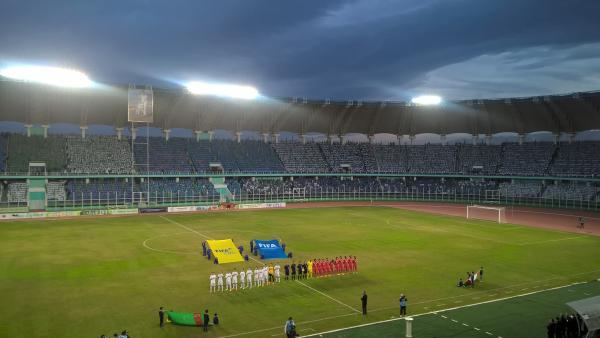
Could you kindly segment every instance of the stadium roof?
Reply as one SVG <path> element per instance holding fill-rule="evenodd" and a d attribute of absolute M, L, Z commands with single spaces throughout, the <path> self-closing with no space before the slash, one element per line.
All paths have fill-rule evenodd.
<path fill-rule="evenodd" d="M 481 134 L 494 134 L 502 132 L 530 133 L 539 131 L 562 132 L 570 133 L 600 128 L 600 92 L 593 92 L 537 97 L 446 102 L 438 106 L 417 106 L 402 102 L 333 102 L 287 99 L 264 99 L 249 101 L 190 95 L 185 89 L 154 89 L 154 122 L 151 126 L 163 129 L 181 128 L 205 131 L 219 129 L 238 131 L 276 132 L 285 131 L 300 133 L 314 132 L 341 135 L 349 133 L 361 133 L 369 135 L 384 133 L 404 135 L 413 135 L 425 133 L 446 134 L 458 133 Z M 127 128 L 127 86 L 106 86 L 99 88 L 89 88 L 67 89 L 14 81 L 0 81 L 0 120 L 36 124 L 73 123 L 79 125 L 108 125 Z"/>

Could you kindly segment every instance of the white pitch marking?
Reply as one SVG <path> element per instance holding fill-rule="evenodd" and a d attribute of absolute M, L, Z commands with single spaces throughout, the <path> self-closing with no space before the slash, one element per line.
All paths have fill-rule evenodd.
<path fill-rule="evenodd" d="M 358 310 L 349 305 L 342 302 L 308 285 L 304 283 L 297 280 L 296 281 L 296 282 L 311 290 L 324 296 L 352 310 L 357 313 L 361 313 L 362 312 Z"/>
<path fill-rule="evenodd" d="M 458 323 L 458 321 L 454 319 L 451 319 L 452 322 Z"/>
<path fill-rule="evenodd" d="M 441 315 L 442 318 L 447 319 L 447 317 L 443 315 Z"/>
<path fill-rule="evenodd" d="M 494 335 L 491 333 L 486 331 L 485 333 L 489 335 Z"/>
<path fill-rule="evenodd" d="M 469 325 L 465 323 L 462 323 L 463 326 L 469 327 Z"/>
<path fill-rule="evenodd" d="M 485 301 L 477 303 L 464 305 L 446 309 L 437 310 L 437 312 L 445 312 L 465 308 L 476 306 L 484 304 L 493 303 L 515 298 L 526 296 L 543 292 L 555 290 L 581 284 L 585 284 L 585 282 L 576 282 L 571 284 L 531 292 L 497 299 Z M 314 334 L 307 335 L 304 337 L 309 337 L 320 336 L 326 334 L 343 331 L 356 328 L 380 324 L 383 323 L 399 320 L 403 318 L 397 318 L 393 319 L 390 319 L 363 324 L 335 329 Z M 431 311 L 410 316 L 411 318 L 423 316 L 432 314 L 436 311 Z M 226 338 L 225 336 L 220 338 Z"/>
<path fill-rule="evenodd" d="M 474 327 L 475 330 L 480 331 L 480 329 L 476 327 Z"/>

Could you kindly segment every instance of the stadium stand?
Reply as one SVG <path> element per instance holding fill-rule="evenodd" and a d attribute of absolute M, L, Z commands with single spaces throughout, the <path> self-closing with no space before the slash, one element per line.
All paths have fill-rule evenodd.
<path fill-rule="evenodd" d="M 497 145 L 469 145 L 463 144 L 458 146 L 458 159 L 457 172 L 464 174 L 483 174 L 485 175 L 497 173 L 500 162 L 502 147 Z"/>
<path fill-rule="evenodd" d="M 408 147 L 408 159 L 410 166 L 410 173 L 421 174 L 447 174 L 456 172 L 456 167 L 457 147 L 449 145 L 433 145 L 416 145 Z"/>
<path fill-rule="evenodd" d="M 578 200 L 587 201 L 593 201 L 596 196 L 600 191 L 600 188 L 592 186 L 588 184 L 574 183 L 559 183 L 557 184 L 551 184 L 546 186 L 543 192 L 542 197 L 548 199 Z"/>
<path fill-rule="evenodd" d="M 516 181 L 514 182 L 503 182 L 499 184 L 498 188 L 501 196 L 512 198 L 520 197 L 525 198 L 531 198 L 540 197 L 542 190 L 542 183 L 537 181 L 536 182 L 524 181 L 520 182 Z"/>
<path fill-rule="evenodd" d="M 7 136 L 4 134 L 0 134 L 0 173 L 6 171 L 6 164 L 7 144 Z"/>
<path fill-rule="evenodd" d="M 132 182 L 127 182 L 123 179 L 107 179 L 105 180 L 90 180 L 87 184 L 85 180 L 69 180 L 66 186 L 67 193 L 70 200 L 78 201 L 85 200 L 132 198 Z M 138 190 L 135 184 L 134 185 L 134 190 Z"/>
<path fill-rule="evenodd" d="M 145 172 L 147 163 L 149 164 L 149 171 L 153 173 L 188 173 L 193 172 L 193 166 L 187 151 L 188 145 L 188 139 L 182 138 L 172 138 L 168 141 L 162 138 L 152 137 L 149 140 L 149 163 L 148 163 L 146 154 L 147 149 L 146 140 L 141 141 L 134 143 L 135 169 L 138 172 Z"/>
<path fill-rule="evenodd" d="M 149 185 L 151 194 L 160 194 L 164 193 L 186 195 L 195 195 L 199 194 L 206 195 L 211 195 L 216 194 L 211 183 L 206 179 L 198 178 L 194 179 L 190 178 L 184 178 L 176 179 L 166 178 L 164 179 L 151 179 Z M 142 186 L 138 186 L 138 191 L 142 191 L 146 188 Z"/>
<path fill-rule="evenodd" d="M 64 172 L 67 161 L 65 149 L 65 137 L 51 135 L 46 138 L 39 136 L 33 136 L 29 137 L 19 134 L 10 134 L 8 141 L 8 158 L 7 163 L 8 167 L 8 171 L 24 173 L 28 172 L 29 162 L 42 162 L 46 163 L 47 172 Z"/>
<path fill-rule="evenodd" d="M 46 184 L 47 198 L 48 200 L 65 201 L 66 199 L 65 181 L 51 181 Z"/>
<path fill-rule="evenodd" d="M 331 172 L 342 172 L 346 171 L 360 173 L 366 172 L 366 167 L 363 158 L 360 145 L 350 143 L 346 144 L 332 143 L 334 144 L 326 143 L 318 143 Z"/>
<path fill-rule="evenodd" d="M 549 142 L 543 142 L 537 143 L 534 142 L 530 143 L 524 143 L 520 145 L 516 143 L 508 143 L 503 145 L 502 161 L 498 171 L 499 174 L 506 175 L 541 176 L 545 174 L 552 159 L 556 148 L 554 144 Z"/>
<path fill-rule="evenodd" d="M 378 172 L 387 173 L 405 173 L 409 172 L 409 166 L 408 151 L 406 146 L 394 145 L 373 145 L 373 153 L 376 160 L 377 168 Z"/>
<path fill-rule="evenodd" d="M 7 200 L 9 202 L 18 202 L 20 203 L 27 202 L 27 183 L 21 182 L 16 182 L 12 183 L 8 183 Z"/>
<path fill-rule="evenodd" d="M 272 145 L 287 172 L 308 173 L 329 172 L 329 166 L 322 154 L 318 143 L 306 143 L 306 144 L 290 142 L 281 142 Z"/>
<path fill-rule="evenodd" d="M 589 142 L 574 142 L 571 144 L 563 143 L 559 144 L 554 160 L 551 165 L 549 171 L 550 174 L 556 176 L 600 176 L 600 142 L 587 141 Z"/>
<path fill-rule="evenodd" d="M 116 174 L 127 174 L 133 171 L 131 146 L 127 140 L 119 140 L 115 137 L 105 136 L 81 138 L 76 136 L 66 138 L 66 145 L 68 161 L 67 169 L 69 173 Z"/>

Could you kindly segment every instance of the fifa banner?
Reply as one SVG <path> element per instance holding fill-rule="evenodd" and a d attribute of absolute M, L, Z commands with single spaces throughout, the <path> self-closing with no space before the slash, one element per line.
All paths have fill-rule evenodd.
<path fill-rule="evenodd" d="M 141 89 L 129 88 L 128 93 L 128 122 L 138 122 L 153 123 L 153 89 Z"/>
<path fill-rule="evenodd" d="M 256 245 L 255 246 L 258 250 L 260 259 L 275 259 L 288 258 L 277 240 L 255 240 Z"/>
<path fill-rule="evenodd" d="M 231 239 L 227 239 L 223 240 L 207 240 L 208 247 L 209 247 L 213 254 L 218 260 L 219 264 L 239 262 L 243 262 L 244 260 L 235 245 Z"/>
<path fill-rule="evenodd" d="M 194 326 L 203 326 L 203 313 L 186 313 L 171 311 L 167 311 L 167 316 L 168 320 L 177 325 Z"/>

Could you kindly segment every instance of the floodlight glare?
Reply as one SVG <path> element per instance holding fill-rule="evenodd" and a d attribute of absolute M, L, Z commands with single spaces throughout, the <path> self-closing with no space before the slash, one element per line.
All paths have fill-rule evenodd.
<path fill-rule="evenodd" d="M 429 95 L 423 95 L 414 98 L 410 101 L 414 104 L 423 105 L 437 105 L 441 103 L 441 97 L 437 96 Z"/>
<path fill-rule="evenodd" d="M 38 66 L 13 66 L 0 70 L 0 75 L 8 78 L 25 81 L 65 87 L 71 87 L 75 88 L 80 87 L 87 87 L 92 85 L 92 81 L 88 78 L 86 74 L 76 70 L 62 68 Z"/>
<path fill-rule="evenodd" d="M 189 82 L 186 86 L 189 92 L 196 95 L 211 95 L 225 97 L 244 99 L 254 99 L 259 96 L 259 92 L 255 88 L 247 86 L 234 85 L 222 84 L 213 84 L 202 82 L 192 81 L 194 82 Z"/>

